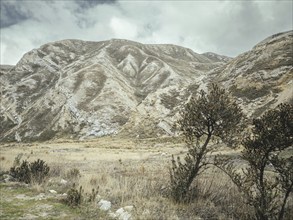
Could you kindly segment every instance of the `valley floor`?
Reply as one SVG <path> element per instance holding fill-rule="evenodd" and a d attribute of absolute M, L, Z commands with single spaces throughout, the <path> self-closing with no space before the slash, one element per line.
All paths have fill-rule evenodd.
<path fill-rule="evenodd" d="M 227 177 L 214 168 L 210 169 L 199 178 L 195 183 L 198 187 L 200 195 L 197 200 L 187 204 L 176 204 L 166 195 L 169 179 L 169 171 L 172 155 L 176 157 L 185 154 L 187 150 L 182 140 L 171 138 L 143 139 L 125 139 L 106 137 L 88 141 L 71 141 L 61 140 L 52 142 L 36 143 L 12 143 L 0 145 L 1 172 L 8 171 L 13 165 L 15 158 L 22 160 L 34 161 L 38 159 L 44 160 L 50 167 L 50 175 L 46 183 L 41 185 L 35 184 L 29 185 L 0 180 L 0 219 L 114 219 L 110 214 L 122 207 L 132 207 L 130 213 L 132 219 L 171 219 L 234 219 L 236 213 L 246 208 L 243 204 L 236 189 L 231 184 Z M 93 189 L 99 193 L 95 202 L 83 204 L 80 208 L 71 208 L 62 202 L 68 191 L 74 183 L 84 189 L 84 195 L 90 195 Z M 112 202 L 108 212 L 98 209 L 97 201 L 102 199 Z M 221 147 L 221 152 L 227 154 L 238 154 L 240 150 L 232 151 Z M 126 219 L 119 216 L 116 219 Z"/>

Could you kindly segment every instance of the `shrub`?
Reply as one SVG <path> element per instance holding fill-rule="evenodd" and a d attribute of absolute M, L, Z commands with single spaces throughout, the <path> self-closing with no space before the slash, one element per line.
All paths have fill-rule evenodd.
<path fill-rule="evenodd" d="M 66 174 L 66 178 L 70 180 L 76 180 L 80 178 L 81 177 L 80 170 L 76 168 L 73 168 L 69 170 Z"/>
<path fill-rule="evenodd" d="M 40 184 L 42 183 L 45 178 L 48 174 L 50 169 L 48 165 L 46 165 L 44 161 L 39 159 L 38 160 L 31 163 L 30 165 L 30 169 L 32 181 L 37 183 Z"/>
<path fill-rule="evenodd" d="M 171 189 L 171 195 L 175 201 L 179 202 L 187 199 L 190 188 L 193 181 L 199 174 L 201 172 L 205 170 L 211 162 L 206 155 L 213 150 L 213 147 L 209 146 L 209 143 L 212 138 L 224 140 L 223 141 L 231 144 L 238 140 L 237 136 L 242 130 L 242 124 L 243 114 L 239 106 L 232 100 L 230 98 L 227 92 L 215 85 L 212 85 L 209 95 L 202 90 L 198 97 L 192 97 L 181 113 L 181 118 L 178 123 L 179 127 L 183 134 L 188 147 L 188 152 L 184 159 L 183 163 L 178 156 L 177 161 L 172 156 L 172 168 L 170 169 Z"/>
<path fill-rule="evenodd" d="M 261 220 L 276 219 L 280 220 L 285 218 L 286 212 L 286 204 L 293 189 L 293 157 L 284 158 L 279 154 L 283 151 L 293 146 L 293 105 L 287 104 L 281 104 L 275 109 L 269 111 L 260 118 L 253 120 L 253 128 L 252 133 L 243 140 L 244 149 L 242 153 L 241 157 L 247 165 L 240 173 L 233 162 L 227 158 L 217 159 L 215 164 L 219 167 L 230 177 L 232 181 L 237 187 L 242 194 L 247 203 L 254 208 L 254 214 L 256 219 Z"/>
<path fill-rule="evenodd" d="M 76 188 L 76 184 L 74 183 L 72 187 L 68 190 L 67 195 L 64 201 L 66 205 L 70 206 L 71 207 L 77 207 L 81 205 L 83 204 L 81 203 L 94 203 L 99 190 L 99 187 L 96 188 L 98 189 L 92 189 L 91 193 L 85 193 L 81 185 L 78 191 Z"/>
<path fill-rule="evenodd" d="M 31 174 L 29 164 L 29 162 L 25 160 L 19 165 L 21 166 L 16 166 L 11 168 L 10 171 L 11 176 L 16 179 L 16 180 L 20 182 L 31 183 Z"/>
<path fill-rule="evenodd" d="M 75 187 L 75 184 L 73 184 L 73 187 L 67 192 L 67 196 L 65 200 L 65 203 L 70 206 L 72 207 L 76 207 L 81 205 L 83 197 L 83 195 L 82 197 L 83 191 L 82 187 L 81 185 L 78 191 Z"/>
<path fill-rule="evenodd" d="M 24 182 L 28 184 L 34 182 L 41 184 L 44 180 L 45 178 L 48 174 L 50 169 L 49 166 L 47 166 L 43 160 L 37 159 L 39 160 L 32 162 L 34 163 L 29 163 L 28 161 L 24 160 L 19 166 L 15 166 L 11 167 L 10 171 L 10 175 L 18 181 L 20 182 Z"/>
<path fill-rule="evenodd" d="M 93 187 L 91 193 L 85 195 L 89 198 L 87 199 L 88 201 L 89 202 L 95 202 L 99 189 L 99 187 L 97 187 L 96 191 Z"/>

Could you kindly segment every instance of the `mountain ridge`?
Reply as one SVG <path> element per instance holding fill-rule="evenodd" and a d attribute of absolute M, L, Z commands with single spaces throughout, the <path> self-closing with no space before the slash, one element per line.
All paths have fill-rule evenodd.
<path fill-rule="evenodd" d="M 229 90 L 243 106 L 248 106 L 247 112 L 254 116 L 261 115 L 263 106 L 272 107 L 278 102 L 279 93 L 288 93 L 292 84 L 292 57 L 290 53 L 293 31 L 280 34 L 277 38 L 262 42 L 266 47 L 259 45 L 235 58 L 209 53 L 198 54 L 187 48 L 174 45 L 143 44 L 128 40 L 114 39 L 107 41 L 95 42 L 76 40 L 63 40 L 46 44 L 25 54 L 21 60 L 14 66 L 0 68 L 1 86 L 1 128 L 0 141 L 30 141 L 64 137 L 80 139 L 115 134 L 137 137 L 142 137 L 164 135 L 174 135 L 173 124 L 177 120 L 180 107 L 187 101 L 189 96 L 206 87 L 213 82 L 219 83 Z M 258 104 L 254 105 L 256 98 L 250 94 L 250 99 L 240 94 L 244 88 L 240 86 L 243 78 L 246 74 L 248 84 L 259 86 L 256 75 L 261 71 L 263 75 L 272 73 L 266 69 L 269 65 L 283 80 L 269 78 L 274 93 L 269 88 L 262 94 Z M 244 68 L 245 60 L 250 62 L 256 69 Z M 271 58 L 259 56 L 259 54 L 270 54 Z M 270 59 L 275 62 L 274 66 L 266 61 Z M 282 84 L 282 92 L 276 90 L 281 88 L 278 84 Z M 239 69 L 244 72 L 238 74 Z"/>

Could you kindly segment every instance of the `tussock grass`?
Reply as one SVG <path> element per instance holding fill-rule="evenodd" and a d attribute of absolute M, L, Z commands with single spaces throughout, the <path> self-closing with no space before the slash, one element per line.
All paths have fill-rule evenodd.
<path fill-rule="evenodd" d="M 1 160 L 1 171 L 9 170 L 13 163 L 15 158 L 19 153 L 23 153 L 22 159 L 33 161 L 39 158 L 45 161 L 50 167 L 49 180 L 43 185 L 34 185 L 29 189 L 25 187 L 23 193 L 47 193 L 49 189 L 55 189 L 59 194 L 66 193 L 75 182 L 77 189 L 81 185 L 85 194 L 89 195 L 93 189 L 97 190 L 100 198 L 111 201 L 113 211 L 125 206 L 134 205 L 132 213 L 133 219 L 143 220 L 150 219 L 175 220 L 217 219 L 222 220 L 237 219 L 250 220 L 253 209 L 245 204 L 235 186 L 230 182 L 229 178 L 218 169 L 211 167 L 196 180 L 193 184 L 195 199 L 183 204 L 175 203 L 169 196 L 169 169 L 171 165 L 171 155 L 183 155 L 186 151 L 183 142 L 170 138 L 143 140 L 128 140 L 107 137 L 85 142 L 61 142 L 43 143 L 30 145 L 12 144 L 0 146 L 1 154 L 5 159 Z M 17 218 L 29 214 L 27 210 L 44 203 L 53 205 L 52 219 L 58 219 L 57 214 L 65 213 L 64 219 L 108 219 L 106 213 L 99 211 L 95 202 L 76 208 L 71 208 L 57 200 L 37 201 L 33 203 L 17 207 L 8 200 L 8 196 L 14 196 L 20 192 L 13 193 L 7 190 L 7 194 L 2 201 L 1 216 Z M 223 154 L 234 156 L 234 152 L 224 149 Z M 287 207 L 293 207 L 292 195 Z M 60 184 L 61 178 L 69 182 L 66 184 Z M 32 213 L 38 216 L 37 210 Z"/>

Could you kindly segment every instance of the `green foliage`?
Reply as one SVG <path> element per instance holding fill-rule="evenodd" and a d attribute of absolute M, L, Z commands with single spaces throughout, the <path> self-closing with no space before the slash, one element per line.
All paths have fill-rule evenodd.
<path fill-rule="evenodd" d="M 33 182 L 40 184 L 42 183 L 48 174 L 50 169 L 48 165 L 46 165 L 44 161 L 39 159 L 38 160 L 31 163 L 30 166 L 31 177 Z"/>
<path fill-rule="evenodd" d="M 244 149 L 241 157 L 248 165 L 239 172 L 232 161 L 226 158 L 216 159 L 216 165 L 222 169 L 228 175 L 239 190 L 248 204 L 254 208 L 256 219 L 262 220 L 275 219 L 283 220 L 286 213 L 286 204 L 290 194 L 293 189 L 293 157 L 285 158 L 280 157 L 280 153 L 293 145 L 293 105 L 287 104 L 281 104 L 275 109 L 269 111 L 259 119 L 253 119 L 253 127 L 252 134 L 244 138 L 243 143 Z"/>
<path fill-rule="evenodd" d="M 20 182 L 24 182 L 28 184 L 29 183 L 31 182 L 31 174 L 30 170 L 29 163 L 28 161 L 24 160 L 21 164 L 20 166 L 12 167 L 11 166 L 10 173 L 12 177 L 13 177 Z"/>
<path fill-rule="evenodd" d="M 270 86 L 265 85 L 259 88 L 255 87 L 251 87 L 243 88 L 242 89 L 236 88 L 238 87 L 234 85 L 230 87 L 230 90 L 234 96 L 240 97 L 243 98 L 243 97 L 247 98 L 251 100 L 257 99 L 258 98 L 269 94 L 270 92 Z"/>
<path fill-rule="evenodd" d="M 74 183 L 72 187 L 68 190 L 67 195 L 64 201 L 66 205 L 67 205 L 71 207 L 79 207 L 84 204 L 85 205 L 90 205 L 87 203 L 94 203 L 96 199 L 96 197 L 98 193 L 99 187 L 96 189 L 93 188 L 91 192 L 92 193 L 85 193 L 81 185 L 78 191 L 76 188 L 76 184 Z"/>
<path fill-rule="evenodd" d="M 220 89 L 217 85 L 212 85 L 208 94 L 201 90 L 199 97 L 192 97 L 181 113 L 181 118 L 178 123 L 180 129 L 184 137 L 188 147 L 188 152 L 182 163 L 178 157 L 176 161 L 173 156 L 172 159 L 172 168 L 170 169 L 171 191 L 172 198 L 177 202 L 189 200 L 188 195 L 192 183 L 195 178 L 208 167 L 211 162 L 207 156 L 207 154 L 215 148 L 209 145 L 209 143 L 212 138 L 217 138 L 227 143 L 232 144 L 237 142 L 238 136 L 241 132 L 243 128 L 242 123 L 244 117 L 240 107 L 232 100 L 224 89 Z"/>
<path fill-rule="evenodd" d="M 83 190 L 81 185 L 78 191 L 75 187 L 75 183 L 72 188 L 67 192 L 67 196 L 65 200 L 65 202 L 68 206 L 75 207 L 80 206 L 82 202 L 83 196 Z"/>
<path fill-rule="evenodd" d="M 179 127 L 183 134 L 187 142 L 187 144 L 192 145 L 200 139 L 210 137 L 218 138 L 229 144 L 236 144 L 239 137 L 243 129 L 242 121 L 244 117 L 241 109 L 235 101 L 231 99 L 227 91 L 218 87 L 217 85 L 213 84 L 210 89 L 210 91 L 208 94 L 202 90 L 198 97 L 191 97 L 191 100 L 187 104 L 184 109 L 181 113 L 181 118 L 179 121 Z"/>
<path fill-rule="evenodd" d="M 25 160 L 19 165 L 14 165 L 16 166 L 11 167 L 10 172 L 11 176 L 20 182 L 24 182 L 28 184 L 33 182 L 36 183 L 41 184 L 44 180 L 45 178 L 48 174 L 50 169 L 49 166 L 47 166 L 43 160 L 38 159 L 38 160 L 31 163 Z M 15 162 L 16 160 L 15 164 L 19 163 L 19 159 L 17 156 Z"/>

